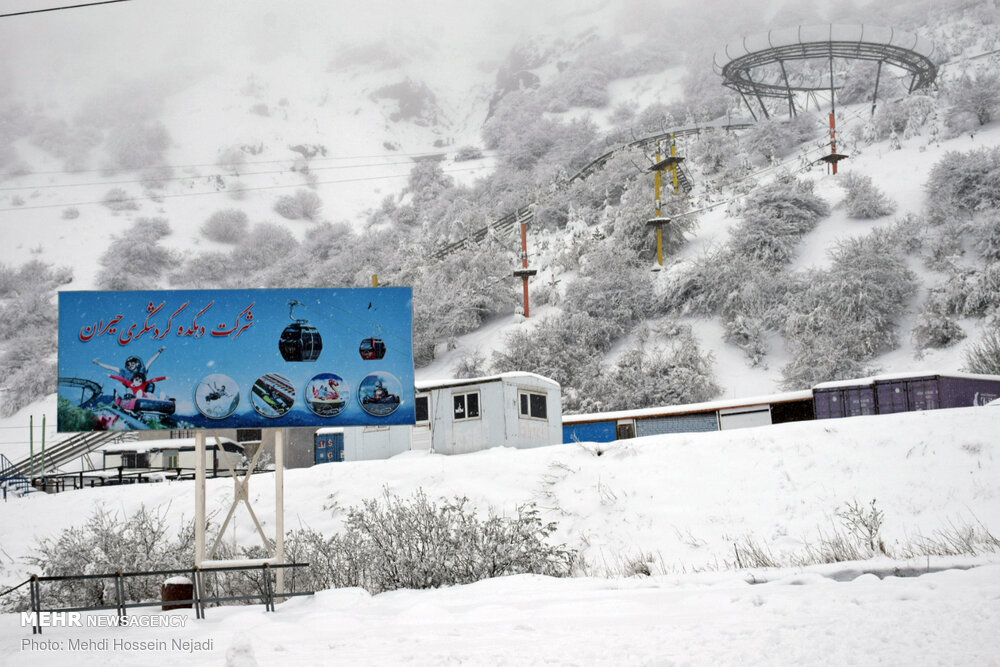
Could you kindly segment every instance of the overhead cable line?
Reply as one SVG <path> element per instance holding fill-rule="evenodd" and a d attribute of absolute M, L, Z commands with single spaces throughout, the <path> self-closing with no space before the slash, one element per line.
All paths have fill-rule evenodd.
<path fill-rule="evenodd" d="M 124 2 L 129 2 L 132 0 L 103 0 L 96 2 L 92 2 L 67 6 L 60 6 L 41 9 L 23 11 L 4 14 L 0 14 L 0 18 L 4 18 L 24 15 L 50 12 L 57 11 L 102 5 L 113 4 Z"/>
<path fill-rule="evenodd" d="M 310 184 L 304 183 L 289 185 L 262 186 L 229 190 L 217 190 L 198 192 L 178 193 L 117 199 L 114 203 L 137 202 L 153 200 L 212 195 L 239 193 L 268 190 L 299 188 L 311 186 L 360 182 L 396 178 L 406 178 L 409 174 L 401 174 L 397 175 L 378 176 L 322 181 Z M 18 206 L 0 209 L 0 212 L 7 212 L 51 208 L 60 208 L 100 204 L 104 204 L 105 200 L 90 200 L 92 201 L 71 202 L 52 204 L 45 204 L 30 206 Z M 444 171 L 444 173 L 455 173 L 478 170 L 478 167 Z"/>
<path fill-rule="evenodd" d="M 285 169 L 262 171 L 241 171 L 237 170 L 233 173 L 213 173 L 193 175 L 169 176 L 163 177 L 151 176 L 144 178 L 114 181 L 94 181 L 79 183 L 59 183 L 40 185 L 28 185 L 0 187 L 0 191 L 34 190 L 94 186 L 124 185 L 128 184 L 154 182 L 161 182 L 210 178 L 216 176 L 242 178 L 250 176 L 284 174 L 297 171 L 291 168 Z M 322 167 L 309 167 L 296 173 L 307 173 L 330 170 L 375 168 L 413 164 L 410 160 L 375 164 L 360 164 L 338 165 Z M 480 167 L 469 167 L 473 169 Z"/>
<path fill-rule="evenodd" d="M 390 157 L 404 157 L 411 158 L 411 162 L 417 162 L 421 158 L 430 158 L 447 155 L 447 153 L 436 152 L 404 153 L 389 152 L 380 154 L 362 155 L 354 155 L 331 157 L 317 157 L 307 158 L 299 154 L 301 158 L 310 163 L 340 160 L 351 160 L 376 159 Z M 29 175 L 57 175 L 95 173 L 103 173 L 107 169 L 77 169 L 71 170 L 31 171 Z M 249 160 L 242 162 L 238 166 L 245 166 L 288 163 L 301 159 L 296 157 L 289 157 L 284 159 L 266 160 Z M 154 167 L 166 167 L 176 169 L 191 168 L 216 167 L 223 166 L 217 161 L 212 163 L 168 164 L 156 165 Z M 481 158 L 500 157 L 510 154 L 497 151 L 483 151 Z M 407 162 L 397 163 L 377 163 L 363 166 L 380 166 L 384 164 L 406 164 Z"/>

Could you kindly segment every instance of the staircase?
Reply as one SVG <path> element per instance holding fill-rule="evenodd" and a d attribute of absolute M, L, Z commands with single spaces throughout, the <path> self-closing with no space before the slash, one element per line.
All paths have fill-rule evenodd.
<path fill-rule="evenodd" d="M 137 434 L 129 432 L 117 431 L 101 431 L 97 432 L 86 432 L 74 434 L 68 438 L 54 444 L 45 450 L 44 466 L 50 470 L 81 457 L 108 443 L 137 439 Z M 23 476 L 31 473 L 41 474 L 43 467 L 43 462 L 41 452 L 36 452 L 34 456 L 30 456 L 18 462 L 12 464 L 12 471 Z"/>
<path fill-rule="evenodd" d="M 20 474 L 10 460 L 0 452 L 0 492 L 5 499 L 8 493 L 18 496 L 22 496 L 33 491 L 29 480 L 22 474 Z"/>

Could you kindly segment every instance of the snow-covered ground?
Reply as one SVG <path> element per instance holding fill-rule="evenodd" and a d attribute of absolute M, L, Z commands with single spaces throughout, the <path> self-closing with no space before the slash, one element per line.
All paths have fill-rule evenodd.
<path fill-rule="evenodd" d="M 420 487 L 432 497 L 467 496 L 474 507 L 512 513 L 518 504 L 534 501 L 559 527 L 554 539 L 581 550 L 592 578 L 553 579 L 519 576 L 430 591 L 400 591 L 373 596 L 357 589 L 324 591 L 312 598 L 291 600 L 269 614 L 260 606 L 208 610 L 206 620 L 189 619 L 184 628 L 49 628 L 41 638 L 61 643 L 61 653 L 21 646 L 32 634 L 17 615 L 0 615 L 0 654 L 10 663 L 159 664 L 172 659 L 198 664 L 221 664 L 227 653 L 255 656 L 258 664 L 942 664 L 989 665 L 1000 655 L 1000 555 L 902 558 L 906 546 L 955 528 L 997 529 L 1000 523 L 1000 445 L 995 438 L 1000 406 L 799 423 L 713 433 L 660 436 L 602 445 L 576 443 L 529 450 L 495 449 L 461 457 L 411 453 L 385 461 L 332 464 L 285 472 L 286 529 L 308 526 L 328 533 L 340 529 L 347 508 L 386 490 L 405 497 Z M 79 491 L 9 500 L 0 510 L 4 584 L 17 584 L 31 571 L 19 562 L 39 538 L 82 523 L 97 506 L 128 514 L 142 505 L 169 507 L 172 523 L 193 515 L 193 484 L 183 482 Z M 866 506 L 874 499 L 885 517 L 881 537 L 891 558 L 807 567 L 733 569 L 734 545 L 752 538 L 784 563 L 842 527 L 835 514 L 853 502 Z M 128 652 L 70 651 L 69 639 L 166 640 L 166 649 Z M 275 525 L 270 477 L 254 476 L 250 491 L 266 531 Z M 208 510 L 227 511 L 233 492 L 228 480 L 209 480 Z M 235 537 L 242 545 L 255 543 L 250 517 L 239 513 Z M 212 643 L 213 649 L 188 654 L 169 643 L 174 639 Z M 653 577 L 623 577 L 636 562 L 645 562 Z"/>

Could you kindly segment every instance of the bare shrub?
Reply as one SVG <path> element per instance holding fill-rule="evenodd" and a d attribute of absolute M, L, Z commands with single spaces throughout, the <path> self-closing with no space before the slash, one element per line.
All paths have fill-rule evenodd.
<path fill-rule="evenodd" d="M 876 499 L 873 499 L 869 506 L 862 507 L 857 500 L 846 503 L 844 507 L 835 513 L 842 524 L 861 544 L 865 546 L 874 554 L 877 550 L 885 554 L 885 548 L 879 535 L 884 518 L 884 513 L 876 507 Z"/>

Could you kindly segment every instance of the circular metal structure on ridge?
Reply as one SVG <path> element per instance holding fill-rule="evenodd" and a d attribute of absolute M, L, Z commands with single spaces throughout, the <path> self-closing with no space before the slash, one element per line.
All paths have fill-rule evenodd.
<path fill-rule="evenodd" d="M 934 44 L 913 34 L 891 28 L 857 25 L 824 24 L 770 31 L 766 33 L 744 37 L 741 42 L 728 44 L 724 47 L 725 61 L 720 63 L 718 58 L 714 59 L 715 70 L 723 77 L 723 85 L 740 93 L 746 102 L 746 96 L 788 98 L 799 92 L 831 90 L 835 88 L 833 80 L 833 58 L 879 62 L 880 72 L 882 64 L 894 66 L 911 74 L 909 92 L 928 86 L 936 79 L 937 67 L 932 60 Z M 818 86 L 792 85 L 784 65 L 785 61 L 830 59 L 830 81 Z M 772 65 L 778 66 L 782 77 L 777 81 L 764 81 L 765 68 Z"/>

